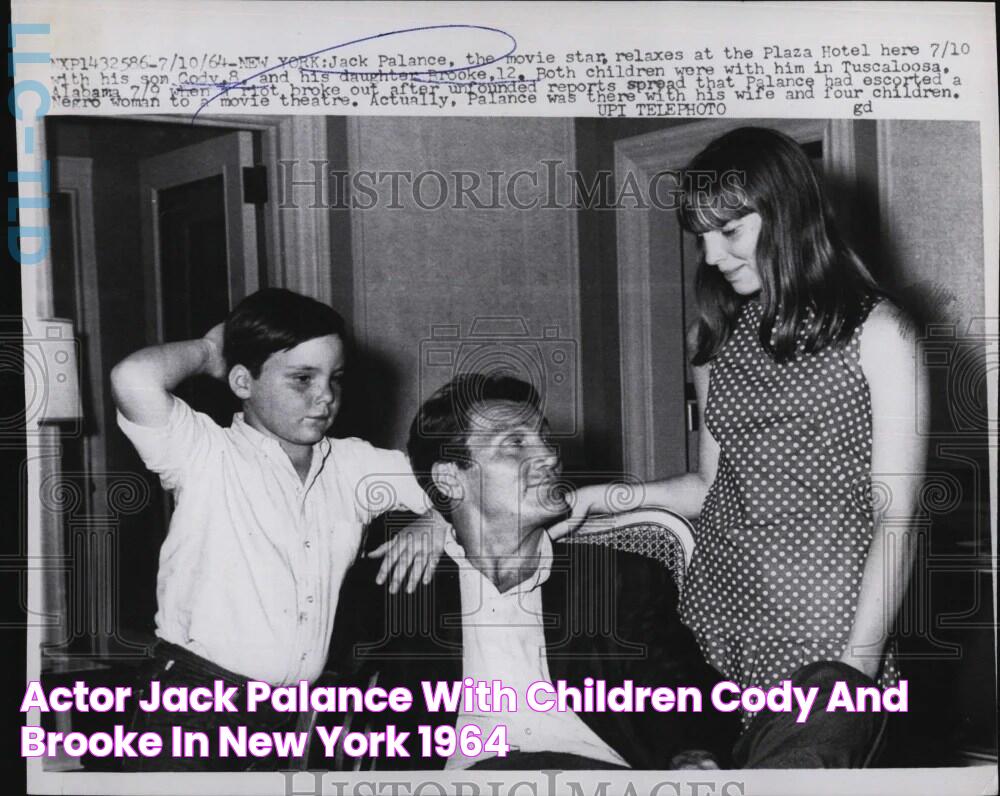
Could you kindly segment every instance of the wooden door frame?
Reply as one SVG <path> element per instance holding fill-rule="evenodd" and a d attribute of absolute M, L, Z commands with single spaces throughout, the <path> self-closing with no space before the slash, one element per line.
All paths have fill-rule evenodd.
<path fill-rule="evenodd" d="M 327 121 L 326 116 L 260 116 L 200 114 L 194 120 L 188 115 L 153 115 L 132 117 L 139 121 L 225 128 L 257 132 L 260 138 L 260 160 L 267 170 L 268 200 L 263 219 L 267 285 L 275 287 L 284 287 L 312 297 L 326 304 L 332 304 L 330 212 L 328 208 L 301 208 L 295 212 L 282 213 L 277 199 L 283 195 L 279 181 L 280 163 L 329 163 Z"/>
<path fill-rule="evenodd" d="M 55 160 L 54 191 L 68 194 L 71 202 L 75 291 L 74 324 L 77 332 L 86 332 L 86 347 L 80 354 L 88 364 L 90 378 L 88 383 L 81 382 L 81 390 L 90 387 L 92 403 L 90 409 L 100 427 L 97 435 L 83 435 L 84 456 L 89 478 L 93 479 L 94 492 L 88 491 L 84 498 L 87 513 L 93 516 L 106 516 L 107 510 L 105 475 L 107 471 L 106 439 L 107 429 L 103 427 L 106 414 L 101 341 L 100 300 L 95 232 L 93 189 L 93 159 L 80 157 L 57 156 Z"/>
<path fill-rule="evenodd" d="M 175 156 L 179 151 L 197 149 L 206 150 L 211 163 L 223 163 L 222 170 L 225 210 L 226 268 L 228 307 L 260 287 L 255 208 L 243 202 L 242 168 L 253 166 L 253 142 L 249 131 L 236 130 L 226 135 L 139 160 L 142 231 L 141 240 L 146 290 L 146 304 L 147 340 L 157 344 L 164 343 L 163 268 L 160 245 L 161 237 L 158 216 L 159 192 L 200 180 L 207 176 L 203 164 L 181 157 L 178 163 Z M 233 142 L 232 135 L 240 137 L 239 152 L 241 156 L 234 174 L 227 162 Z M 232 223 L 234 214 L 242 221 L 238 228 Z M 245 237 L 251 238 L 250 247 L 245 246 Z M 163 161 L 168 158 L 172 161 L 168 164 Z"/>
<path fill-rule="evenodd" d="M 658 465 L 653 436 L 659 432 L 653 417 L 654 401 L 671 401 L 682 407 L 685 399 L 683 372 L 669 395 L 653 392 L 653 373 L 659 359 L 684 362 L 686 355 L 683 336 L 669 342 L 667 352 L 653 346 L 653 311 L 650 288 L 653 269 L 663 266 L 650 260 L 650 214 L 645 207 L 621 207 L 616 210 L 622 417 L 622 446 L 624 471 L 645 481 L 656 476 Z M 718 119 L 681 125 L 617 141 L 614 146 L 616 195 L 622 195 L 625 175 L 632 175 L 639 186 L 647 186 L 657 173 L 668 170 L 679 171 L 711 140 L 735 128 L 751 124 L 779 129 L 800 143 L 823 141 L 824 172 L 836 176 L 841 184 L 854 185 L 857 179 L 853 121 L 847 120 L 797 119 Z M 681 311 L 683 298 L 679 295 L 674 306 L 657 308 L 657 313 Z M 677 225 L 676 215 L 670 214 L 667 223 Z M 677 436 L 685 445 L 683 433 Z"/>

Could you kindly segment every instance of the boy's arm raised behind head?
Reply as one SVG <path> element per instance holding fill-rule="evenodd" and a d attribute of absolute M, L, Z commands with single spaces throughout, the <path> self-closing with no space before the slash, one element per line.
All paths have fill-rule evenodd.
<path fill-rule="evenodd" d="M 163 426 L 168 422 L 173 404 L 172 391 L 187 378 L 200 374 L 206 374 L 225 379 L 226 369 L 222 354 L 222 324 L 218 324 L 204 338 L 150 347 L 137 351 L 116 365 L 111 372 L 112 393 L 117 407 L 123 416 L 133 423 L 144 426 Z"/>

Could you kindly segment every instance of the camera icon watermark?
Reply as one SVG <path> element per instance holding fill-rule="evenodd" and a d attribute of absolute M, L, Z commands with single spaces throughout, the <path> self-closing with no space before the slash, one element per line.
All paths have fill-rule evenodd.
<path fill-rule="evenodd" d="M 59 423 L 65 436 L 76 436 L 82 432 L 82 417 L 79 369 L 80 357 L 79 344 L 68 321 L 56 319 L 21 318 L 21 335 L 0 333 L 0 368 L 8 374 L 23 375 L 25 407 L 12 415 L 0 415 L 0 439 L 16 437 L 43 423 Z"/>
<path fill-rule="evenodd" d="M 987 395 L 987 383 L 1000 367 L 1000 347 L 996 336 L 984 334 L 975 324 L 970 324 L 967 333 L 950 323 L 928 324 L 924 334 L 916 341 L 918 363 L 926 369 L 932 381 L 931 401 L 946 399 L 947 416 L 951 424 L 946 433 L 950 436 L 980 436 L 997 431 L 996 416 L 990 417 Z M 932 417 L 933 406 L 921 407 Z"/>
<path fill-rule="evenodd" d="M 476 317 L 465 334 L 457 324 L 433 325 L 429 338 L 420 341 L 419 370 L 419 399 L 422 404 L 441 386 L 459 375 L 476 373 L 488 376 L 511 375 L 529 384 L 539 393 L 541 414 L 550 420 L 552 437 L 571 437 L 578 432 L 578 400 L 579 354 L 577 341 L 564 336 L 557 325 L 543 326 L 540 334 L 533 335 L 524 317 L 486 317 Z M 434 435 L 433 429 L 420 427 L 421 434 Z M 477 396 L 464 396 L 474 402 Z"/>

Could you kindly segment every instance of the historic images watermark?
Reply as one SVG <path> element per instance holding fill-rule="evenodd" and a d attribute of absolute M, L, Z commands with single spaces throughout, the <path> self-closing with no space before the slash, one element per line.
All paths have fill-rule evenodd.
<path fill-rule="evenodd" d="M 587 174 L 570 168 L 560 159 L 542 159 L 534 169 L 504 170 L 346 170 L 332 167 L 326 160 L 279 160 L 277 205 L 283 210 L 316 209 L 369 210 L 379 208 L 394 210 L 414 209 L 432 211 L 444 209 L 519 211 L 585 209 L 612 210 L 624 208 L 676 211 L 686 196 L 707 207 L 721 205 L 735 209 L 741 207 L 744 174 L 735 170 L 720 174 L 694 171 L 664 170 L 640 177 L 630 171 L 618 176 L 609 169 Z"/>
<path fill-rule="evenodd" d="M 509 777 L 496 781 L 443 781 L 432 776 L 408 779 L 396 778 L 340 779 L 337 774 L 317 771 L 300 772 L 284 771 L 284 796 L 318 796 L 323 793 L 339 796 L 494 796 L 535 796 L 558 793 L 573 796 L 612 796 L 619 793 L 637 796 L 744 796 L 747 790 L 745 781 L 736 779 L 721 781 L 713 779 L 664 779 L 653 782 L 615 781 L 602 780 L 599 773 L 589 776 L 546 769 L 533 776 L 518 775 L 516 782 Z"/>

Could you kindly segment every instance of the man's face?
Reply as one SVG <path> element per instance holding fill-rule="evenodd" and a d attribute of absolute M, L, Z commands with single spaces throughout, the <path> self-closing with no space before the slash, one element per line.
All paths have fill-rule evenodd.
<path fill-rule="evenodd" d="M 489 401 L 478 405 L 467 444 L 472 458 L 469 467 L 457 468 L 459 484 L 458 502 L 479 515 L 486 522 L 514 522 L 518 528 L 529 530 L 552 522 L 567 510 L 566 497 L 562 489 L 556 489 L 561 470 L 559 454 L 550 442 L 548 425 L 540 413 L 526 405 L 504 401 Z"/>
<path fill-rule="evenodd" d="M 233 389 L 242 400 L 246 423 L 260 432 L 277 440 L 290 455 L 304 447 L 310 447 L 321 439 L 333 423 L 340 405 L 344 358 L 343 344 L 339 336 L 329 335 L 305 341 L 290 349 L 273 353 L 263 364 L 258 378 L 246 375 L 242 390 Z"/>

